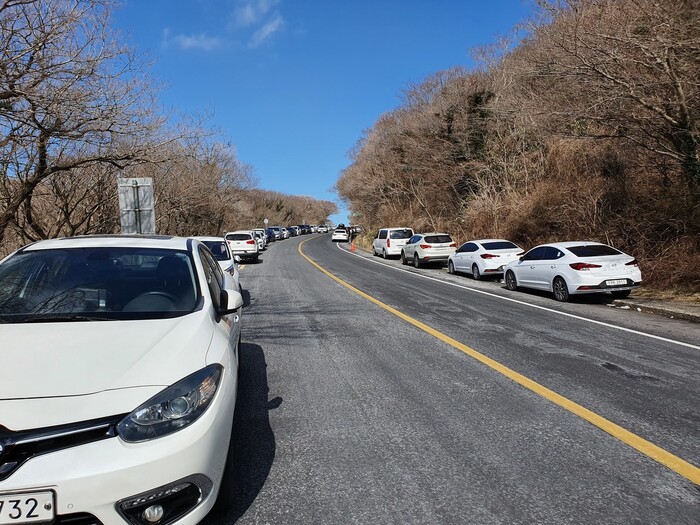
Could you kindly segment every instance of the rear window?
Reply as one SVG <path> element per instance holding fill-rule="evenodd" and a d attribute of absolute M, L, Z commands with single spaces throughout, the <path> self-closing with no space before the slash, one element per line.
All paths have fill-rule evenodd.
<path fill-rule="evenodd" d="M 223 261 L 230 260 L 229 252 L 226 245 L 224 241 L 202 241 L 210 250 L 214 256 L 217 261 Z"/>
<path fill-rule="evenodd" d="M 453 242 L 452 238 L 448 235 L 430 235 L 432 236 L 427 236 L 424 238 L 426 242 L 431 243 L 451 243 Z"/>
<path fill-rule="evenodd" d="M 391 231 L 389 237 L 392 239 L 406 239 L 410 238 L 413 234 L 413 231 L 410 229 L 403 229 L 399 230 L 395 230 Z"/>
<path fill-rule="evenodd" d="M 596 257 L 603 256 L 620 255 L 621 252 L 607 245 L 589 245 L 587 246 L 580 246 L 568 247 L 567 249 L 575 255 L 579 257 Z"/>
<path fill-rule="evenodd" d="M 345 229 L 336 229 L 334 233 L 338 233 L 345 234 L 347 233 Z"/>
<path fill-rule="evenodd" d="M 498 241 L 496 242 L 487 242 L 482 244 L 483 248 L 487 250 L 492 250 L 513 249 L 519 249 L 519 247 L 512 242 L 504 241 Z"/>
<path fill-rule="evenodd" d="M 233 241 L 249 240 L 252 238 L 250 234 L 230 234 L 226 236 L 226 240 Z"/>

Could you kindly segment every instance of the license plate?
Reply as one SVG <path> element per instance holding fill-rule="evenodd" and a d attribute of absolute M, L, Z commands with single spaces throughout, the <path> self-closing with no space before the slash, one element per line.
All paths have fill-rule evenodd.
<path fill-rule="evenodd" d="M 619 279 L 621 280 L 607 280 L 606 283 L 607 286 L 612 286 L 625 285 L 627 284 L 627 280 L 623 279 Z"/>
<path fill-rule="evenodd" d="M 32 523 L 39 522 L 50 521 L 54 519 L 54 497 L 52 492 L 48 491 L 46 492 L 41 492 L 14 494 L 0 494 L 0 525 Z"/>

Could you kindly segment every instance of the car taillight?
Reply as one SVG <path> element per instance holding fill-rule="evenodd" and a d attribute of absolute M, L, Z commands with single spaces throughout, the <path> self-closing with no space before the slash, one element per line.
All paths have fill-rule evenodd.
<path fill-rule="evenodd" d="M 251 240 L 246 241 L 246 244 L 256 244 L 256 241 L 251 239 Z"/>
<path fill-rule="evenodd" d="M 422 249 L 427 249 L 432 247 L 431 245 L 425 244 L 421 244 L 418 246 Z"/>
<path fill-rule="evenodd" d="M 449 247 L 457 247 L 457 244 L 453 242 L 453 243 L 450 244 Z"/>
<path fill-rule="evenodd" d="M 388 249 L 391 245 L 390 240 L 391 239 L 387 238 L 387 247 Z"/>
<path fill-rule="evenodd" d="M 635 259 L 633 259 L 633 260 L 626 263 L 625 264 L 625 265 L 630 266 L 638 266 L 639 264 L 637 260 Z"/>
<path fill-rule="evenodd" d="M 489 254 L 482 254 L 479 256 L 483 259 L 490 259 L 499 257 L 499 255 Z"/>
<path fill-rule="evenodd" d="M 603 266 L 595 264 L 578 262 L 579 263 L 571 263 L 569 266 L 574 269 L 578 271 L 594 268 L 600 268 Z"/>

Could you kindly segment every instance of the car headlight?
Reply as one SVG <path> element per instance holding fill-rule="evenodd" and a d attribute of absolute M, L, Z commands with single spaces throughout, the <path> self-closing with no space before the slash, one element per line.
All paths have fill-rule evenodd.
<path fill-rule="evenodd" d="M 140 442 L 165 436 L 186 427 L 197 419 L 206 411 L 218 388 L 222 375 L 223 367 L 218 364 L 213 364 L 194 373 L 164 390 L 137 408 L 117 424 L 117 433 L 126 442 Z"/>

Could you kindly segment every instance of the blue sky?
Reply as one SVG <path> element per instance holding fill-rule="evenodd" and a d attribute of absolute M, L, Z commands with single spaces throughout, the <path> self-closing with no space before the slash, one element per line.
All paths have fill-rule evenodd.
<path fill-rule="evenodd" d="M 235 144 L 239 159 L 253 167 L 260 188 L 336 201 L 332 188 L 342 169 L 349 165 L 348 151 L 381 114 L 398 106 L 403 89 L 433 73 L 454 66 L 472 67 L 470 49 L 496 41 L 529 15 L 530 3 L 524 0 L 176 0 L 125 0 L 113 20 L 133 48 L 154 60 L 151 75 L 165 84 L 161 97 L 164 106 L 180 113 L 211 114 L 210 124 L 220 130 L 222 140 Z M 332 220 L 346 222 L 347 211 L 343 209 Z"/>

